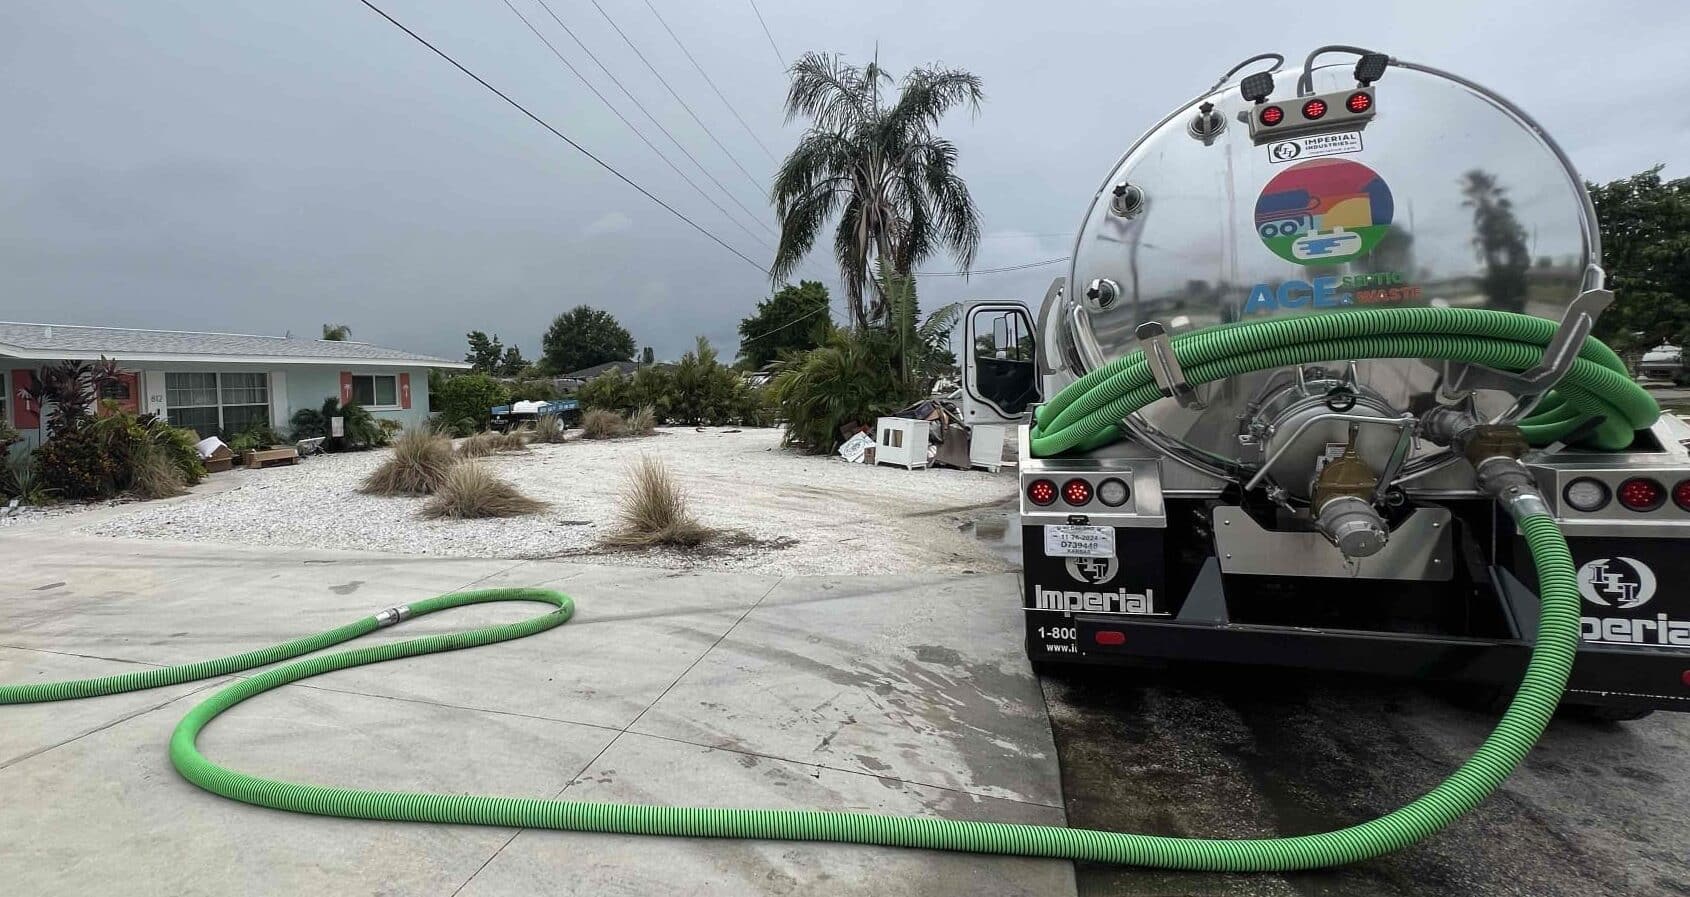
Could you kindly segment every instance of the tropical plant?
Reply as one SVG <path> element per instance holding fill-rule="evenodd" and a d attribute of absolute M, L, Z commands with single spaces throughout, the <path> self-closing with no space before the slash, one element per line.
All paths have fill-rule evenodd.
<path fill-rule="evenodd" d="M 648 436 L 654 434 L 657 424 L 657 418 L 654 410 L 649 406 L 642 406 L 634 411 L 626 420 L 626 430 L 628 435 L 635 436 Z"/>
<path fill-rule="evenodd" d="M 588 439 L 611 439 L 626 435 L 626 424 L 621 414 L 614 411 L 601 408 L 586 410 L 582 419 L 582 437 Z"/>
<path fill-rule="evenodd" d="M 174 497 L 186 494 L 186 482 L 180 469 L 162 451 L 149 447 L 142 450 L 132 459 L 129 472 L 129 490 L 138 497 L 145 499 L 156 499 Z"/>
<path fill-rule="evenodd" d="M 620 412 L 630 407 L 630 378 L 614 369 L 584 383 L 577 391 L 576 396 L 584 410 L 604 410 Z"/>
<path fill-rule="evenodd" d="M 353 401 L 342 405 L 337 397 L 328 397 L 319 409 L 300 409 L 289 419 L 294 439 L 327 437 L 322 445 L 325 451 L 335 452 L 361 447 L 379 446 L 386 443 L 386 437 L 372 414 Z M 332 436 L 332 420 L 336 417 L 343 418 L 343 435 L 339 437 Z"/>
<path fill-rule="evenodd" d="M 34 404 L 38 408 L 48 409 L 47 417 L 48 433 L 54 435 L 80 426 L 92 416 L 96 406 L 96 398 L 108 386 L 119 382 L 118 362 L 102 357 L 98 363 L 70 360 L 43 366 L 35 373 L 32 383 L 19 391 L 19 397 Z"/>
<path fill-rule="evenodd" d="M 717 353 L 705 338 L 698 337 L 693 351 L 686 353 L 670 372 L 672 399 L 666 418 L 690 425 L 718 424 L 730 420 L 740 390 L 747 388 L 738 373 L 719 363 Z"/>
<path fill-rule="evenodd" d="M 555 414 L 543 414 L 536 417 L 534 430 L 531 436 L 533 442 L 545 444 L 554 444 L 566 442 L 566 429 L 560 416 Z"/>
<path fill-rule="evenodd" d="M 435 398 L 435 405 L 443 416 L 454 422 L 468 419 L 472 421 L 476 430 L 485 429 L 490 419 L 492 407 L 507 403 L 510 399 L 509 389 L 503 383 L 488 374 L 472 373 L 452 377 L 444 382 Z"/>
<path fill-rule="evenodd" d="M 817 454 L 834 450 L 841 441 L 841 428 L 850 424 L 871 424 L 876 418 L 904 406 L 914 395 L 895 371 L 896 348 L 890 335 L 881 330 L 853 332 L 836 331 L 825 345 L 785 363 L 768 388 L 778 414 L 786 423 L 785 442 Z"/>
<path fill-rule="evenodd" d="M 150 414 L 138 416 L 105 402 L 98 419 L 84 418 L 78 424 L 67 424 L 34 454 L 34 466 L 43 487 L 71 500 L 109 498 L 129 490 L 146 499 L 180 494 L 183 487 L 198 483 L 206 474 L 189 434 Z"/>
<path fill-rule="evenodd" d="M 684 492 L 658 459 L 642 457 L 630 467 L 620 498 L 615 526 L 601 540 L 606 546 L 622 548 L 646 548 L 656 546 L 692 547 L 705 543 L 718 536 L 719 532 L 699 522 L 689 510 Z"/>
<path fill-rule="evenodd" d="M 12 446 L 22 441 L 24 437 L 6 420 L 0 417 L 0 454 L 4 454 Z M 6 398 L 0 395 L 0 399 Z"/>
<path fill-rule="evenodd" d="M 908 275 L 893 274 L 883 263 L 878 266 L 878 279 L 887 302 L 889 328 L 894 335 L 898 371 L 905 383 L 907 391 L 917 395 L 926 394 L 936 379 L 956 368 L 956 358 L 950 347 L 951 335 L 961 318 L 962 304 L 955 302 L 942 306 L 924 319 L 921 316 L 915 278 Z"/>
<path fill-rule="evenodd" d="M 448 470 L 456 461 L 451 443 L 448 439 L 421 429 L 412 429 L 401 434 L 394 440 L 391 455 L 367 476 L 359 491 L 377 495 L 431 495 L 442 483 Z"/>
<path fill-rule="evenodd" d="M 546 507 L 545 503 L 524 495 L 509 483 L 499 478 L 479 463 L 468 461 L 452 465 L 432 497 L 424 506 L 421 513 L 426 517 L 464 519 L 519 516 L 538 512 Z"/>
<path fill-rule="evenodd" d="M 40 476 L 33 453 L 26 451 L 15 451 L 8 455 L 4 466 L 0 468 L 0 498 L 11 499 L 15 498 L 25 505 L 42 505 L 48 501 L 53 490 L 48 487 Z"/>
<path fill-rule="evenodd" d="M 737 365 L 745 370 L 756 371 L 766 368 L 784 352 L 806 351 L 821 345 L 832 326 L 829 308 L 830 300 L 826 287 L 818 281 L 804 280 L 795 286 L 789 284 L 776 291 L 770 298 L 759 302 L 754 312 L 740 321 L 738 329 L 741 338 Z"/>
<path fill-rule="evenodd" d="M 773 196 L 782 231 L 770 275 L 778 282 L 789 276 L 814 245 L 828 221 L 838 216 L 833 252 L 840 268 L 852 327 L 861 330 L 886 315 L 883 296 L 864 302 L 871 280 L 871 257 L 889 260 L 894 271 L 907 274 L 943 247 L 964 270 L 972 265 L 980 239 L 979 212 L 956 168 L 957 148 L 934 132 L 946 113 L 959 105 L 977 113 L 983 94 L 979 77 L 962 69 L 918 68 L 905 75 L 895 102 L 887 106 L 881 89 L 894 81 L 875 61 L 859 69 L 830 54 L 808 53 L 793 64 L 786 106 L 788 121 L 804 115 L 812 122 L 776 175 Z"/>
<path fill-rule="evenodd" d="M 565 374 L 607 362 L 632 360 L 636 350 L 633 336 L 607 311 L 581 305 L 556 317 L 542 338 L 542 364 L 545 369 L 556 374 Z"/>
<path fill-rule="evenodd" d="M 328 324 L 324 323 L 322 327 L 322 340 L 331 341 L 346 341 L 350 339 L 352 331 L 347 324 Z"/>

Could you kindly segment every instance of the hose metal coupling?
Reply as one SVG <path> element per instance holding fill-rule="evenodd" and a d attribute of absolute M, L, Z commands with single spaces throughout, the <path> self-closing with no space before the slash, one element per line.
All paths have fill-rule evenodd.
<path fill-rule="evenodd" d="M 406 605 L 401 605 L 382 610 L 376 614 L 375 618 L 378 628 L 390 626 L 408 619 L 411 615 L 411 609 Z"/>

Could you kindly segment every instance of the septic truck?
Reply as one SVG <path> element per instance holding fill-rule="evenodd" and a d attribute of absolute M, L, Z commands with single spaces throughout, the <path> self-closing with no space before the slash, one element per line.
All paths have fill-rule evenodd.
<path fill-rule="evenodd" d="M 1019 494 L 1027 655 L 1038 665 L 1258 664 L 1441 680 L 1505 700 L 1518 687 L 1543 627 L 1574 625 L 1551 614 L 1529 530 L 1545 520 L 1564 534 L 1575 573 L 1577 652 L 1561 703 L 1610 720 L 1690 707 L 1690 429 L 1640 391 L 1591 329 L 1610 302 L 1594 213 L 1583 182 L 1558 144 L 1522 110 L 1492 90 L 1450 73 L 1358 47 L 1321 47 L 1297 67 L 1270 53 L 1242 63 L 1133 142 L 1089 200 L 1068 268 L 1039 303 L 976 301 L 965 310 L 965 421 L 1020 423 Z"/>

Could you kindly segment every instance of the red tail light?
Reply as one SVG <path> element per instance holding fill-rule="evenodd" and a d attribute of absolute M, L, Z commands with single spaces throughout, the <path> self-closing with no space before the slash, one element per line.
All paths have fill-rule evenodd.
<path fill-rule="evenodd" d="M 1269 105 L 1262 108 L 1258 115 L 1260 123 L 1266 126 L 1273 126 L 1279 124 L 1284 118 L 1284 110 L 1278 106 Z"/>
<path fill-rule="evenodd" d="M 1373 99 L 1371 95 L 1365 92 L 1359 91 L 1350 95 L 1346 101 L 1346 107 L 1351 113 L 1360 114 L 1367 112 L 1373 106 Z"/>
<path fill-rule="evenodd" d="M 1056 485 L 1052 480 L 1040 479 L 1032 482 L 1027 488 L 1027 494 L 1029 501 L 1038 506 L 1047 506 L 1053 504 L 1058 494 Z"/>
<path fill-rule="evenodd" d="M 1124 644 L 1125 640 L 1125 635 L 1123 632 L 1111 630 L 1100 630 L 1095 632 L 1094 638 L 1099 645 L 1112 646 L 1118 646 Z"/>
<path fill-rule="evenodd" d="M 1092 497 L 1092 485 L 1084 479 L 1071 479 L 1064 484 L 1062 494 L 1067 504 L 1075 506 L 1082 506 L 1088 503 Z"/>
<path fill-rule="evenodd" d="M 1327 112 L 1328 108 L 1326 102 L 1320 99 L 1313 99 L 1304 104 L 1302 108 L 1302 113 L 1304 118 L 1310 120 L 1314 120 L 1322 118 Z"/>
<path fill-rule="evenodd" d="M 1672 496 L 1675 504 L 1681 509 L 1690 511 L 1690 480 L 1683 480 L 1676 484 L 1673 490 Z"/>
<path fill-rule="evenodd" d="M 1664 505 L 1667 495 L 1665 487 L 1656 480 L 1638 477 L 1626 480 L 1621 484 L 1616 493 L 1619 502 L 1629 510 L 1637 512 L 1652 511 Z"/>

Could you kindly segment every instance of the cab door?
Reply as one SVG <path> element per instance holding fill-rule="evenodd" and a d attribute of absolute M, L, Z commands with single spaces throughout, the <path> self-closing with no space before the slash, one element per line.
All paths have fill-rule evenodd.
<path fill-rule="evenodd" d="M 1019 301 L 969 301 L 964 308 L 963 384 L 961 403 L 965 424 L 1018 423 L 1026 419 L 1032 406 L 1040 400 L 1040 382 L 1037 366 L 1037 337 L 1029 309 Z"/>

